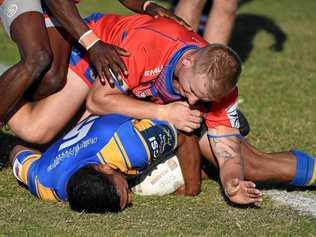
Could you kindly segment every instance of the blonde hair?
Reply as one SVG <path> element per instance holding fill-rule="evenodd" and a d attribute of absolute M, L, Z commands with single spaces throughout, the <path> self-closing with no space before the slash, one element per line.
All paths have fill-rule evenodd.
<path fill-rule="evenodd" d="M 197 55 L 195 58 L 193 69 L 195 74 L 206 75 L 207 79 L 207 84 L 208 92 L 214 96 L 219 96 L 224 93 L 230 91 L 237 84 L 241 71 L 241 61 L 238 55 L 230 48 L 224 45 L 218 44 L 211 44 L 207 46 L 198 50 Z"/>

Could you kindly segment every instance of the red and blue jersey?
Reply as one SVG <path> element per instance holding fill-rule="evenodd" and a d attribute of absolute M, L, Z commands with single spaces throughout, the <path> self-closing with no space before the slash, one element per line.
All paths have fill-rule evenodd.
<path fill-rule="evenodd" d="M 178 61 L 185 52 L 191 49 L 205 47 L 208 43 L 196 33 L 188 30 L 174 21 L 166 18 L 161 18 L 155 19 L 149 16 L 143 15 L 123 16 L 95 13 L 86 18 L 86 22 L 92 30 L 93 29 L 100 39 L 106 43 L 113 44 L 125 49 L 130 52 L 130 57 L 123 57 L 123 61 L 127 67 L 129 73 L 128 77 L 123 78 L 123 85 L 115 84 L 123 93 L 127 92 L 131 93 L 138 98 L 150 99 L 153 103 L 165 104 L 182 99 L 173 86 L 173 74 Z M 205 119 L 206 123 L 209 128 L 214 128 L 220 125 L 239 128 L 237 112 L 236 113 L 238 92 L 237 89 L 220 103 L 210 102 L 205 113 Z M 86 82 L 89 87 L 92 87 L 95 78 L 86 53 L 83 48 L 78 45 L 73 48 L 70 61 L 70 68 Z"/>

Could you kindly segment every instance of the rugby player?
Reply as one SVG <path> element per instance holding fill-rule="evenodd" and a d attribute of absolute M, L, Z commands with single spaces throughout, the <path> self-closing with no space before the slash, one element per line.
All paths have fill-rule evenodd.
<path fill-rule="evenodd" d="M 18 63 L 8 69 L 0 78 L 0 92 L 1 96 L 0 105 L 0 121 L 6 121 L 15 110 L 18 102 L 21 98 L 26 90 L 31 86 L 33 82 L 38 81 L 46 74 L 44 78 L 34 86 L 30 93 L 33 99 L 40 99 L 61 89 L 65 83 L 69 57 L 71 37 L 78 41 L 84 46 L 95 69 L 101 81 L 105 83 L 106 79 L 111 82 L 113 80 L 109 70 L 110 68 L 115 75 L 121 73 L 126 76 L 128 72 L 120 56 L 129 56 L 128 52 L 118 47 L 101 41 L 88 27 L 82 20 L 74 3 L 79 0 L 58 0 L 54 1 L 46 0 L 41 1 L 37 0 L 26 1 L 20 0 L 0 0 L 0 13 L 1 21 L 7 33 L 17 45 L 20 53 L 21 59 Z M 141 13 L 146 13 L 154 17 L 161 16 L 172 18 L 187 26 L 185 22 L 171 13 L 151 1 L 139 0 L 120 0 L 120 2 L 133 11 Z"/>
<path fill-rule="evenodd" d="M 116 80 L 116 87 L 112 88 L 108 85 L 103 86 L 99 81 L 95 82 L 87 55 L 79 48 L 75 48 L 72 53 L 67 83 L 63 91 L 35 104 L 26 104 L 10 121 L 10 125 L 14 132 L 26 140 L 45 143 L 52 139 L 73 116 L 90 91 L 87 102 L 87 106 L 90 112 L 98 114 L 115 113 L 121 113 L 137 118 L 161 119 L 175 125 L 178 129 L 190 132 L 199 127 L 203 118 L 206 122 L 208 133 L 201 136 L 201 149 L 210 161 L 218 164 L 222 184 L 230 200 L 237 203 L 241 202 L 247 183 L 244 179 L 259 181 L 278 181 L 295 185 L 310 185 L 315 183 L 315 167 L 313 158 L 304 153 L 294 151 L 275 155 L 266 154 L 257 150 L 244 142 L 238 131 L 237 100 L 238 93 L 236 85 L 241 69 L 240 62 L 237 55 L 230 49 L 222 45 L 210 45 L 195 33 L 189 31 L 175 23 L 166 19 L 153 20 L 146 16 L 135 16 L 123 17 L 112 15 L 94 14 L 87 19 L 88 25 L 96 31 L 103 40 L 113 43 L 130 51 L 132 56 L 123 59 L 130 72 L 129 77 Z M 248 158 L 241 156 L 243 150 L 249 150 Z M 148 98 L 157 103 L 136 99 L 135 97 L 142 99 Z M 212 75 L 206 76 L 205 70 Z M 184 102 L 178 100 L 187 100 L 188 104 Z M 201 106 L 206 102 L 207 107 Z M 87 86 L 79 79 L 83 79 Z M 132 94 L 134 98 L 127 95 Z M 198 73 L 193 72 L 198 69 Z"/>
<path fill-rule="evenodd" d="M 125 116 L 112 114 L 100 117 L 96 116 L 91 116 L 85 119 L 52 145 L 42 154 L 22 146 L 15 147 L 11 154 L 14 174 L 18 180 L 25 184 L 31 193 L 39 198 L 49 201 L 69 201 L 71 208 L 78 211 L 99 212 L 123 210 L 131 200 L 131 193 L 127 184 L 126 175 L 135 175 L 142 172 L 152 163 L 174 152 L 177 147 L 179 160 L 184 179 L 184 195 L 196 195 L 200 190 L 200 182 L 199 149 L 190 136 L 179 134 L 174 127 L 166 122 L 146 119 L 136 120 Z M 255 192 L 250 187 L 247 192 Z"/>

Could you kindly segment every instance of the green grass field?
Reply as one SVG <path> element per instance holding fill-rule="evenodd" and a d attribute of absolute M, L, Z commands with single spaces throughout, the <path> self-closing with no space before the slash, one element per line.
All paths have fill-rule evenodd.
<path fill-rule="evenodd" d="M 316 155 L 315 133 L 316 129 L 316 97 L 315 93 L 316 83 L 316 26 L 316 0 L 297 1 L 293 0 L 254 0 L 239 9 L 235 34 L 233 38 L 235 48 L 245 59 L 240 85 L 240 93 L 243 101 L 241 108 L 250 122 L 252 130 L 249 139 L 253 144 L 267 151 L 288 150 L 294 146 Z M 266 196 L 261 208 L 257 209 L 250 208 L 242 209 L 229 206 L 223 199 L 219 186 L 215 181 L 204 181 L 202 194 L 194 198 L 180 198 L 172 195 L 163 197 L 134 197 L 133 206 L 118 214 L 94 214 L 76 213 L 70 210 L 66 204 L 51 204 L 35 199 L 30 193 L 19 186 L 12 174 L 11 169 L 0 170 L 0 237 L 9 236 L 316 236 L 316 219 L 307 215 L 302 215 L 286 206 L 273 201 Z M 82 14 L 86 15 L 93 11 L 116 11 L 124 14 L 129 12 L 122 8 L 114 1 L 105 1 L 104 5 L 100 0 L 83 1 L 80 7 Z M 1 30 L 0 35 L 0 64 L 12 64 L 18 60 L 17 51 Z M 304 193 L 316 197 L 316 191 L 305 191 Z M 270 49 L 273 44 L 278 51 Z"/>

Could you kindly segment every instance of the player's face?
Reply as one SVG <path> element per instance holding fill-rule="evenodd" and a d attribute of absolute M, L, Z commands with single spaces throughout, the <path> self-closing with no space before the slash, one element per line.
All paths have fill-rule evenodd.
<path fill-rule="evenodd" d="M 96 169 L 100 172 L 106 174 L 114 185 L 118 194 L 120 198 L 120 205 L 122 211 L 127 205 L 131 203 L 132 199 L 132 194 L 128 186 L 128 184 L 125 176 L 119 172 L 111 168 L 109 165 L 105 164 L 106 165 L 100 165 L 96 166 Z"/>
<path fill-rule="evenodd" d="M 123 210 L 127 205 L 131 203 L 132 199 L 132 194 L 128 186 L 127 180 L 126 179 L 123 175 L 116 171 L 114 171 L 111 178 L 114 185 L 120 198 L 120 202 L 121 210 Z"/>
<path fill-rule="evenodd" d="M 202 74 L 194 74 L 192 67 L 187 67 L 179 74 L 178 81 L 174 81 L 174 86 L 176 90 L 178 90 L 181 96 L 185 97 L 190 105 L 194 105 L 199 101 L 209 102 L 210 101 L 219 102 L 232 91 L 235 87 L 223 90 L 222 88 L 213 89 L 214 91 L 208 86 L 209 80 L 206 75 Z"/>
<path fill-rule="evenodd" d="M 207 77 L 206 79 L 204 75 L 194 75 L 193 70 L 189 68 L 186 68 L 179 76 L 179 80 L 174 82 L 175 87 L 183 97 L 185 97 L 190 105 L 193 105 L 199 101 L 211 101 L 212 99 L 207 90 Z"/>

